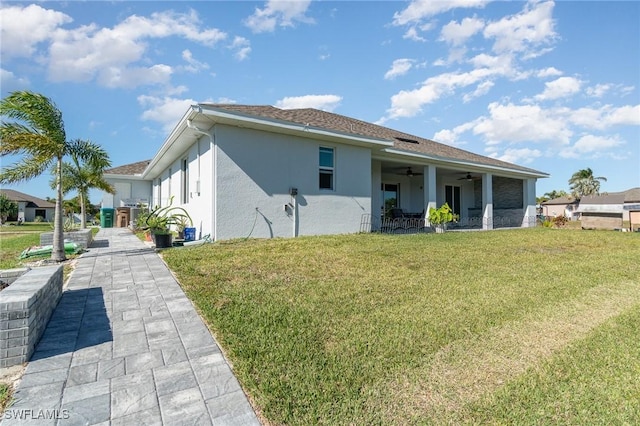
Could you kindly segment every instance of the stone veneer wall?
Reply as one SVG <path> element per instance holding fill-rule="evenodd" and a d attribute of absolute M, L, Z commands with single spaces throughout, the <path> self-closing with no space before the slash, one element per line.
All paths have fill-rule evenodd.
<path fill-rule="evenodd" d="M 494 210 L 499 209 L 509 210 L 514 209 L 523 209 L 523 185 L 522 180 L 497 176 L 493 176 L 492 181 L 493 203 Z M 479 179 L 474 182 L 474 208 L 478 209 L 482 209 L 482 183 Z"/>
<path fill-rule="evenodd" d="M 72 241 L 79 245 L 82 249 L 87 249 L 92 240 L 92 233 L 91 229 L 84 229 L 70 232 L 64 232 L 63 235 L 64 240 Z M 40 234 L 40 246 L 53 245 L 53 232 L 49 232 Z"/>
<path fill-rule="evenodd" d="M 44 331 L 53 311 L 61 298 L 63 283 L 63 265 L 34 268 L 21 276 L 8 287 L 0 292 L 0 367 L 6 367 L 23 363 L 28 361 L 33 353 L 38 342 Z"/>

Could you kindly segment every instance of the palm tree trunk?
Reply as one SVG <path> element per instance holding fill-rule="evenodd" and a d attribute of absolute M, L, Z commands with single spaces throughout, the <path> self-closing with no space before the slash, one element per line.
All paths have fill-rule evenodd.
<path fill-rule="evenodd" d="M 79 191 L 79 195 L 81 211 L 81 229 L 86 229 L 86 222 L 85 201 L 85 197 L 83 191 Z"/>
<path fill-rule="evenodd" d="M 58 156 L 56 168 L 56 188 L 57 194 L 56 198 L 54 222 L 53 241 L 53 248 L 51 258 L 53 261 L 60 262 L 66 260 L 64 245 L 62 207 L 62 156 Z"/>

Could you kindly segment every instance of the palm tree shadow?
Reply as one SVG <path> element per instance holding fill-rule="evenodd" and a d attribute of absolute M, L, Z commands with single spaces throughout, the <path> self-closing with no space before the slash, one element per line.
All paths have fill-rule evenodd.
<path fill-rule="evenodd" d="M 113 340 L 113 336 L 110 322 L 106 309 L 103 292 L 101 286 L 87 289 L 69 290 L 63 292 L 62 296 L 47 325 L 46 329 L 41 337 L 31 358 L 30 363 L 67 353 L 71 353 L 80 349 L 100 345 Z"/>

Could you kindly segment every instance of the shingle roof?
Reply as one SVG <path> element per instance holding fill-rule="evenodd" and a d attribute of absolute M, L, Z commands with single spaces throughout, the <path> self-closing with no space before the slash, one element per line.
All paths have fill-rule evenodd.
<path fill-rule="evenodd" d="M 542 202 L 541 205 L 560 205 L 567 204 L 578 203 L 578 200 L 577 200 L 571 196 L 562 196 L 564 197 L 560 197 Z"/>
<path fill-rule="evenodd" d="M 538 174 L 546 174 L 539 171 L 477 154 L 427 139 L 356 119 L 328 112 L 310 108 L 300 109 L 281 109 L 271 106 L 260 106 L 229 104 L 217 104 L 203 103 L 202 106 L 247 116 L 290 122 L 344 133 L 393 141 L 396 149 L 441 157 L 448 159 L 494 166 Z"/>
<path fill-rule="evenodd" d="M 145 160 L 134 163 L 128 164 L 105 170 L 104 174 L 126 175 L 130 176 L 143 174 L 143 172 L 151 161 L 152 160 Z"/>
<path fill-rule="evenodd" d="M 606 193 L 598 195 L 588 196 L 581 198 L 581 204 L 620 204 L 632 202 L 636 202 L 640 201 L 640 188 L 632 188 L 630 190 L 612 193 Z"/>
<path fill-rule="evenodd" d="M 640 202 L 640 187 L 636 187 L 638 188 L 633 188 L 627 191 L 626 191 L 625 195 L 624 202 L 629 203 L 635 203 Z"/>
<path fill-rule="evenodd" d="M 55 208 L 55 204 L 39 198 L 17 191 L 9 189 L 0 189 L 0 193 L 4 194 L 10 201 L 21 202 L 27 202 L 27 207 L 48 208 Z"/>

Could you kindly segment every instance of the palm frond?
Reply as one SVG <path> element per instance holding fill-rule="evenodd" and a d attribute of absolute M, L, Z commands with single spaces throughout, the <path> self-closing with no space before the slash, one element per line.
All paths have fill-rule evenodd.
<path fill-rule="evenodd" d="M 91 168 L 98 170 L 103 170 L 111 166 L 111 162 L 107 153 L 101 146 L 88 140 L 76 139 L 68 142 L 68 146 L 67 153 L 72 159 L 76 166 L 80 167 L 80 163 L 84 163 Z"/>
<path fill-rule="evenodd" d="M 9 184 L 29 180 L 42 174 L 48 169 L 53 161 L 53 158 L 33 157 L 27 157 L 22 160 L 22 162 L 6 167 L 0 173 L 0 183 L 5 183 Z"/>
<path fill-rule="evenodd" d="M 32 132 L 45 136 L 54 141 L 62 147 L 66 141 L 66 136 L 61 111 L 56 107 L 55 103 L 48 98 L 41 94 L 28 91 L 15 91 L 0 101 L 0 115 L 21 121 L 27 126 L 31 128 Z"/>

